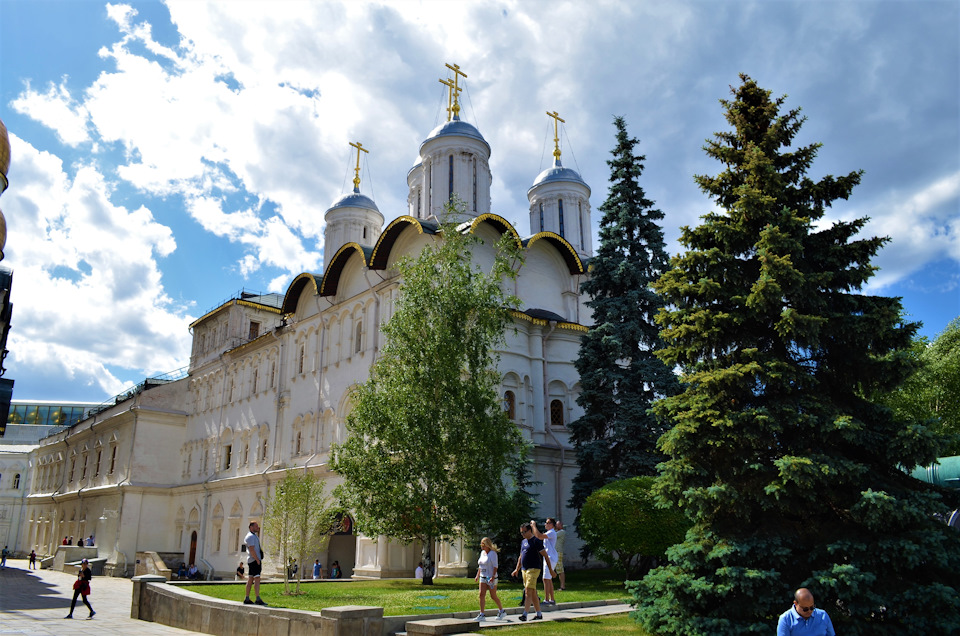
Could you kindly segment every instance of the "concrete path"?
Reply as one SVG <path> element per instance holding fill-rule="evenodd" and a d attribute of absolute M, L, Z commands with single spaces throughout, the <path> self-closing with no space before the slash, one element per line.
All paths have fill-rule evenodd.
<path fill-rule="evenodd" d="M 133 634 L 148 636 L 184 635 L 195 633 L 154 623 L 131 619 L 132 582 L 127 578 L 93 577 L 89 600 L 96 613 L 92 620 L 85 620 L 89 612 L 79 599 L 73 620 L 65 620 L 73 593 L 72 585 L 76 577 L 66 573 L 50 570 L 28 570 L 28 560 L 8 559 L 6 568 L 0 570 L 0 635 L 71 636 L 75 635 L 126 636 Z"/>

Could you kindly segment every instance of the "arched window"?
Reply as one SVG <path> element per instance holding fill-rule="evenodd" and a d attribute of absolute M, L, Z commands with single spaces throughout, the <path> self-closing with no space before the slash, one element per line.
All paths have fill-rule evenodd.
<path fill-rule="evenodd" d="M 261 461 L 266 461 L 268 452 L 268 440 L 264 439 L 262 442 L 261 453 Z"/>
<path fill-rule="evenodd" d="M 558 211 L 559 231 L 559 235 L 564 238 L 564 218 L 563 203 L 562 199 L 558 199 L 558 205 L 559 213 Z"/>
<path fill-rule="evenodd" d="M 550 407 L 550 420 L 551 426 L 558 427 L 564 427 L 564 409 L 563 402 L 559 399 L 551 401 Z"/>
<path fill-rule="evenodd" d="M 355 353 L 360 353 L 362 349 L 362 321 L 358 321 L 355 332 L 355 347 L 354 349 Z"/>
<path fill-rule="evenodd" d="M 448 201 L 452 202 L 454 193 L 454 158 L 452 154 L 449 157 L 448 186 Z"/>
<path fill-rule="evenodd" d="M 544 231 L 544 209 L 543 204 L 541 201 L 539 204 L 539 231 L 542 232 Z"/>
<path fill-rule="evenodd" d="M 302 450 L 302 432 L 298 431 L 296 434 L 295 455 L 300 455 Z"/>
<path fill-rule="evenodd" d="M 117 453 L 117 447 L 115 443 L 111 450 L 111 456 L 109 474 L 113 474 L 115 470 Z"/>
<path fill-rule="evenodd" d="M 18 473 L 19 474 L 15 474 L 14 478 L 13 487 L 15 489 L 19 489 L 20 485 L 20 481 L 21 475 Z"/>
<path fill-rule="evenodd" d="M 504 409 L 508 417 L 511 421 L 515 421 L 516 417 L 516 401 L 514 391 L 506 391 L 504 395 Z"/>
<path fill-rule="evenodd" d="M 97 451 L 96 458 L 94 476 L 98 476 L 100 473 L 101 460 L 102 454 L 102 450 L 98 449 Z"/>

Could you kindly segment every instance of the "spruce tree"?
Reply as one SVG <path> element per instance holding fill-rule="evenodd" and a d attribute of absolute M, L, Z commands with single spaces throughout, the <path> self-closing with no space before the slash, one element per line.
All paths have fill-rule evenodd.
<path fill-rule="evenodd" d="M 746 75 L 730 100 L 720 100 L 733 131 L 717 133 L 704 149 L 725 166 L 717 176 L 697 176 L 696 181 L 720 208 L 695 228 L 683 228 L 681 242 L 687 248 L 655 286 L 670 305 L 658 316 L 667 345 L 661 359 L 684 369 L 682 393 L 657 403 L 656 410 L 675 424 L 660 441 L 667 456 L 656 486 L 661 497 L 684 508 L 694 524 L 685 541 L 669 550 L 669 564 L 650 572 L 636 589 L 639 620 L 657 634 L 709 635 L 773 633 L 778 615 L 790 607 L 793 589 L 807 586 L 842 634 L 945 634 L 960 631 L 960 535 L 934 519 L 949 495 L 908 476 L 903 468 L 930 464 L 938 455 L 938 438 L 921 425 L 903 425 L 890 410 L 863 397 L 900 383 L 911 366 L 897 353 L 909 347 L 917 325 L 902 322 L 900 300 L 859 293 L 875 268 L 869 262 L 887 238 L 859 237 L 867 219 L 826 223 L 823 215 L 835 200 L 847 199 L 862 173 L 812 180 L 806 175 L 821 145 L 791 146 L 804 121 L 797 109 L 781 112 L 785 97 L 773 100 Z"/>
<path fill-rule="evenodd" d="M 638 139 L 629 137 L 623 117 L 615 117 L 616 145 L 612 152 L 609 195 L 599 209 L 603 214 L 600 224 L 599 247 L 589 264 L 590 277 L 580 287 L 589 297 L 588 306 L 592 309 L 594 325 L 583 338 L 576 366 L 581 378 L 581 393 L 577 400 L 585 414 L 570 425 L 580 470 L 573 482 L 571 505 L 579 509 L 593 491 L 613 481 L 629 477 L 656 474 L 656 465 L 663 458 L 655 446 L 664 429 L 662 423 L 650 412 L 651 405 L 657 398 L 677 392 L 676 376 L 653 354 L 662 344 L 655 318 L 663 303 L 650 286 L 669 266 L 660 223 L 664 216 L 646 196 L 639 182 L 645 157 L 634 153 Z"/>

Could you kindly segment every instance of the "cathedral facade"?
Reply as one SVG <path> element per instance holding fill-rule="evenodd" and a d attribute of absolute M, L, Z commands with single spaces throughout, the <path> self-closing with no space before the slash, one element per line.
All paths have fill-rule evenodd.
<path fill-rule="evenodd" d="M 446 121 L 428 134 L 407 177 L 409 191 L 407 212 L 386 222 L 374 201 L 360 192 L 359 181 L 326 211 L 324 273 L 303 273 L 292 280 L 284 294 L 241 294 L 191 323 L 193 347 L 186 377 L 149 381 L 70 428 L 45 439 L 31 454 L 32 478 L 17 549 L 51 555 L 65 536 L 92 536 L 109 574 L 132 575 L 139 554 L 150 552 L 177 556 L 211 574 L 230 575 L 245 555 L 240 550 L 248 522 L 259 518 L 276 483 L 292 468 L 313 472 L 334 487 L 340 478 L 329 468 L 331 446 L 343 440 L 352 389 L 365 381 L 383 343 L 381 329 L 394 312 L 400 282 L 394 266 L 400 257 L 417 255 L 427 244 L 441 239 L 439 219 L 449 201 L 460 200 L 459 229 L 479 236 L 473 257 L 482 266 L 492 264 L 494 244 L 507 233 L 522 246 L 525 258 L 511 291 L 521 300 L 500 355 L 503 407 L 533 446 L 534 477 L 539 483 L 540 514 L 572 522 L 575 511 L 566 507 L 577 466 L 566 425 L 578 417 L 579 378 L 574 363 L 591 315 L 579 290 L 592 252 L 590 190 L 576 172 L 562 166 L 558 150 L 553 165 L 534 179 L 528 193 L 530 231 L 522 231 L 491 210 L 490 147 L 477 128 L 461 119 L 452 107 Z M 347 577 L 411 577 L 419 558 L 420 546 L 399 544 L 388 537 L 356 535 L 350 527 L 334 537 L 323 554 L 310 555 L 326 565 L 337 559 Z M 439 574 L 463 574 L 473 556 L 471 546 L 443 541 L 437 550 Z M 267 573 L 283 566 L 268 547 Z M 578 552 L 575 536 L 567 554 Z"/>

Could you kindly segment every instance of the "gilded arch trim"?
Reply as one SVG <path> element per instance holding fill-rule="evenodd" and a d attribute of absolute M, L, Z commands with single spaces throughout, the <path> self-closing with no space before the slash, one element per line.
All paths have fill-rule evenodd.
<path fill-rule="evenodd" d="M 523 246 L 528 248 L 538 240 L 545 240 L 557 249 L 568 266 L 569 273 L 573 275 L 585 273 L 582 261 L 573 246 L 564 238 L 553 232 L 545 231 L 534 235 L 528 238 L 523 241 Z"/>

